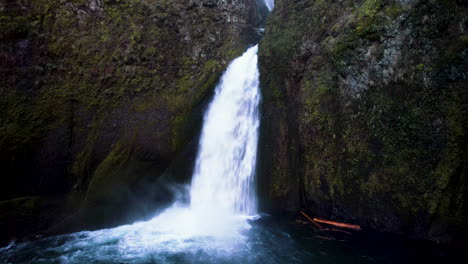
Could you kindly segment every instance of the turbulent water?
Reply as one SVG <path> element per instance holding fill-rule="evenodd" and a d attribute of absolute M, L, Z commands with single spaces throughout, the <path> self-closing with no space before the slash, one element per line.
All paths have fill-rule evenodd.
<path fill-rule="evenodd" d="M 205 115 L 196 164 L 190 191 L 190 205 L 176 204 L 151 220 L 104 230 L 89 232 L 83 232 L 26 243 L 14 244 L 0 250 L 0 260 L 10 263 L 144 263 L 151 261 L 172 263 L 171 258 L 181 255 L 193 254 L 217 259 L 223 256 L 228 256 L 240 250 L 247 250 L 250 225 L 248 221 L 257 218 L 257 205 L 254 187 L 254 179 L 259 125 L 258 106 L 260 100 L 257 46 L 253 46 L 230 64 L 216 88 L 214 98 Z"/>
<path fill-rule="evenodd" d="M 251 216 L 257 213 L 256 199 L 254 191 L 254 179 L 259 125 L 258 106 L 260 98 L 259 89 L 259 74 L 257 66 L 257 46 L 251 48 L 240 57 L 232 62 L 225 73 L 216 89 L 214 98 L 205 116 L 197 161 L 191 187 L 191 210 L 209 217 L 230 217 L 238 215 L 244 215 Z"/>
<path fill-rule="evenodd" d="M 215 96 L 206 113 L 190 193 L 190 204 L 177 203 L 149 221 L 96 231 L 88 231 L 13 244 L 0 249 L 0 263 L 23 264 L 97 264 L 214 263 L 351 263 L 404 263 L 427 262 L 428 258 L 422 260 L 405 251 L 407 246 L 400 241 L 364 237 L 365 245 L 358 241 L 343 242 L 341 238 L 328 237 L 331 234 L 316 233 L 312 228 L 265 216 L 260 218 L 257 214 L 257 203 L 255 195 L 254 180 L 259 125 L 258 106 L 260 100 L 257 61 L 257 45 L 247 50 L 243 55 L 232 62 L 222 77 L 215 91 Z"/>

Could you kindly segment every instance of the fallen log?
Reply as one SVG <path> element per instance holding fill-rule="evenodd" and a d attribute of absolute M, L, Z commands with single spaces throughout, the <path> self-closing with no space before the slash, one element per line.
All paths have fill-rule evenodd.
<path fill-rule="evenodd" d="M 351 229 L 360 231 L 359 230 L 362 228 L 358 225 L 355 225 L 351 224 L 343 223 L 332 221 L 322 219 L 314 218 L 313 221 L 320 223 L 322 223 L 332 225 L 338 227 Z"/>
<path fill-rule="evenodd" d="M 318 228 L 321 230 L 325 229 L 324 228 L 310 217 L 304 212 L 302 211 L 299 212 L 305 217 Z"/>

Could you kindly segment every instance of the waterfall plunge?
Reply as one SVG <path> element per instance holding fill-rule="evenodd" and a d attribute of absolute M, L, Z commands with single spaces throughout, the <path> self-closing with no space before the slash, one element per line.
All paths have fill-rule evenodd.
<path fill-rule="evenodd" d="M 242 231 L 251 228 L 246 219 L 256 217 L 257 209 L 254 181 L 258 139 L 259 121 L 258 105 L 260 100 L 259 83 L 258 58 L 257 54 L 258 46 L 251 47 L 240 57 L 232 61 L 225 72 L 216 88 L 214 97 L 205 114 L 196 163 L 190 191 L 190 206 L 177 203 L 148 222 L 141 223 L 144 229 L 143 236 L 151 236 L 155 233 L 164 234 L 163 241 L 208 237 L 217 238 L 218 242 L 225 241 L 217 246 L 235 238 L 238 242 L 242 240 Z M 189 246 L 185 242 L 177 246 Z"/>
<path fill-rule="evenodd" d="M 182 222 L 176 221 L 178 232 L 182 232 L 186 235 L 224 237 L 237 236 L 239 231 L 249 227 L 244 218 L 254 217 L 257 212 L 257 203 L 255 193 L 254 179 L 257 150 L 259 122 L 258 105 L 260 100 L 259 83 L 258 58 L 257 54 L 258 46 L 254 46 L 246 51 L 242 56 L 231 62 L 216 88 L 214 97 L 204 117 L 204 121 L 195 168 L 190 191 L 190 207 L 183 209 L 175 206 L 167 211 L 179 214 L 184 210 Z M 168 219 L 159 225 L 165 225 L 169 227 L 174 223 L 174 219 Z M 156 221 L 164 218 L 164 214 L 155 218 Z M 180 218 L 181 216 L 173 215 L 172 218 Z"/>
<path fill-rule="evenodd" d="M 205 116 L 203 129 L 200 141 L 200 146 L 191 188 L 191 210 L 198 210 L 208 213 L 214 212 L 228 214 L 237 214 L 252 215 L 256 213 L 256 199 L 254 191 L 254 179 L 259 125 L 258 106 L 260 98 L 259 89 L 259 74 L 257 66 L 257 45 L 246 51 L 243 55 L 232 62 L 226 71 L 216 89 L 214 98 Z"/>
<path fill-rule="evenodd" d="M 270 11 L 274 8 L 274 0 L 264 0 L 264 1 L 266 5 Z"/>
<path fill-rule="evenodd" d="M 252 228 L 247 219 L 254 217 L 257 209 L 254 187 L 254 179 L 259 125 L 258 106 L 260 100 L 257 61 L 257 46 L 248 49 L 245 53 L 230 64 L 216 88 L 213 100 L 205 114 L 202 134 L 190 192 L 191 205 L 176 203 L 149 221 L 89 232 L 82 232 L 56 237 L 47 238 L 36 243 L 32 242 L 13 244 L 5 248 L 0 248 L 0 263 L 3 254 L 15 258 L 28 254 L 30 246 L 35 251 L 41 252 L 41 261 L 32 263 L 66 263 L 70 264 L 91 263 L 174 263 L 173 258 L 188 255 L 198 258 L 203 255 L 209 263 L 217 263 L 216 258 L 224 259 L 240 252 L 249 252 L 248 235 L 245 231 Z M 206 261 L 191 260 L 190 263 L 205 263 Z M 245 253 L 244 257 L 250 258 L 254 253 Z"/>

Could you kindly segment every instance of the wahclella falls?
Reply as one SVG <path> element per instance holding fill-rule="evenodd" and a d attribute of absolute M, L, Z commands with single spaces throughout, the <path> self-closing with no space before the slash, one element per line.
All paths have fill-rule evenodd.
<path fill-rule="evenodd" d="M 0 264 L 43 264 L 262 263 L 461 263 L 468 248 L 468 137 L 468 2 L 463 0 L 136 0 L 7 0 L 0 3 L 0 209 Z"/>

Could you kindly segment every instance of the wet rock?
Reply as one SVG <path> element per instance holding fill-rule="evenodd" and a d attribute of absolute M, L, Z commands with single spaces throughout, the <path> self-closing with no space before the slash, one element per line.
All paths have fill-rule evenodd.
<path fill-rule="evenodd" d="M 466 99 L 467 46 L 463 40 L 466 33 L 465 23 L 468 11 L 460 1 L 358 1 L 348 0 L 335 2 L 278 0 L 265 28 L 265 34 L 260 46 L 260 63 L 263 99 L 263 115 L 261 145 L 261 169 L 262 195 L 268 202 L 264 206 L 276 212 L 306 208 L 322 217 L 358 223 L 364 227 L 444 242 L 453 242 L 467 235 L 467 202 L 466 171 L 467 117 Z"/>
<path fill-rule="evenodd" d="M 1 5 L 0 80 L 0 164 L 6 171 L 0 181 L 0 200 L 33 195 L 76 196 L 81 206 L 73 206 L 84 222 L 95 228 L 127 222 L 152 213 L 157 206 L 138 207 L 137 204 L 160 205 L 157 201 L 171 200 L 157 183 L 159 178 L 181 154 L 190 163 L 196 152 L 191 143 L 197 135 L 201 119 L 200 112 L 227 63 L 244 51 L 246 47 L 258 39 L 255 29 L 260 22 L 254 0 L 214 1 L 159 0 L 145 1 L 90 0 L 86 1 L 34 0 L 30 1 L 10 1 Z M 171 170 L 182 175 L 168 175 L 169 179 L 187 181 L 190 176 L 191 165 L 186 163 L 187 170 Z M 71 219 L 61 226 L 88 227 L 75 225 Z M 148 169 L 140 174 L 141 168 Z"/>

